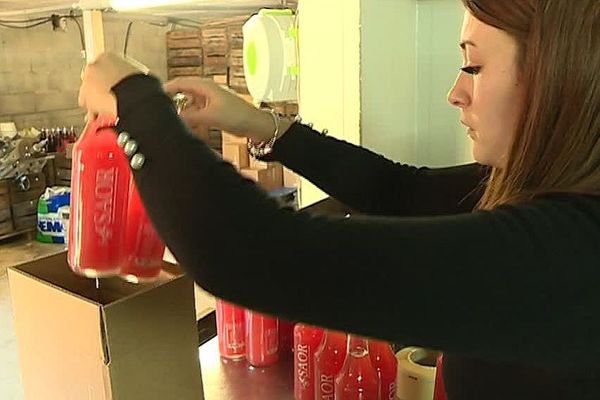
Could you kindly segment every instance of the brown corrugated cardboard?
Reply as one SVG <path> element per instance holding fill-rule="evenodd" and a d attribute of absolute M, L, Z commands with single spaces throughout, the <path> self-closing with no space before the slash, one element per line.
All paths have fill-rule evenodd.
<path fill-rule="evenodd" d="M 65 252 L 57 255 L 10 268 L 8 272 L 25 397 L 28 400 L 52 399 L 123 400 L 203 399 L 198 355 L 198 344 L 192 282 L 182 276 L 176 267 L 166 264 L 160 280 L 154 284 L 133 285 L 116 278 L 102 279 L 98 290 L 94 281 L 74 275 L 67 266 Z"/>
<path fill-rule="evenodd" d="M 243 144 L 232 144 L 224 143 L 222 147 L 222 155 L 225 160 L 231 163 L 239 169 L 243 168 L 247 168 L 249 164 L 249 156 L 247 147 Z"/>
<path fill-rule="evenodd" d="M 283 181 L 283 174 L 281 165 L 275 163 L 273 166 L 267 169 L 241 169 L 240 172 L 245 176 L 253 180 L 263 187 L 265 190 L 269 191 L 277 189 L 282 187 Z"/>
<path fill-rule="evenodd" d="M 299 183 L 299 176 L 289 169 L 284 167 L 283 168 L 283 183 L 284 187 L 288 187 L 289 188 L 293 187 L 297 187 Z"/>
<path fill-rule="evenodd" d="M 242 144 L 247 145 L 248 140 L 246 137 L 242 137 L 234 135 L 223 130 L 222 135 L 222 140 L 223 144 Z"/>
<path fill-rule="evenodd" d="M 266 169 L 271 168 L 273 163 L 268 163 L 270 162 L 263 161 L 256 159 L 253 157 L 251 157 L 250 160 L 249 168 L 254 169 Z"/>

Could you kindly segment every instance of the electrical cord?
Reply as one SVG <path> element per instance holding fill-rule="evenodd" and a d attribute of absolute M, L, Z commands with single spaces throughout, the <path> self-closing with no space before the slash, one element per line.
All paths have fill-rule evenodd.
<path fill-rule="evenodd" d="M 69 16 L 76 24 L 78 28 L 80 37 L 82 51 L 84 51 L 85 53 L 86 48 L 84 35 L 82 27 L 78 19 L 79 16 L 77 16 L 71 11 L 69 15 Z"/>
<path fill-rule="evenodd" d="M 39 21 L 28 25 L 22 25 L 24 26 L 17 25 L 13 25 L 9 22 L 0 22 L 0 26 L 11 29 L 29 29 L 46 24 L 52 21 L 52 20 L 51 16 L 47 18 Z"/>
<path fill-rule="evenodd" d="M 123 56 L 126 57 L 127 53 L 128 46 L 129 40 L 131 34 L 131 30 L 133 23 L 133 21 L 129 21 L 127 26 L 124 43 Z"/>

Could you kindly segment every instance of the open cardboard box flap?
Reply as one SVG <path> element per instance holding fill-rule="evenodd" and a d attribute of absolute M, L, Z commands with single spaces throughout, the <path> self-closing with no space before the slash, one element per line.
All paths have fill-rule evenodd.
<path fill-rule="evenodd" d="M 178 267 L 165 263 L 160 279 L 155 283 L 134 285 L 117 278 L 102 279 L 98 288 L 95 280 L 80 277 L 71 272 L 66 261 L 66 253 L 9 268 L 9 276 L 23 380 L 27 399 L 57 398 L 64 399 L 145 399 L 202 399 L 202 394 L 198 355 L 198 346 L 192 282 L 183 276 Z"/>

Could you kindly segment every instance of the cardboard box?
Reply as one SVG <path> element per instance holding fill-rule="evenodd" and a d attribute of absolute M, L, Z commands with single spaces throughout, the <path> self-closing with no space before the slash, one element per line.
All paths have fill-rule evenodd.
<path fill-rule="evenodd" d="M 228 77 L 225 73 L 225 75 L 213 75 L 212 79 L 213 77 L 214 82 L 220 85 L 228 85 Z"/>
<path fill-rule="evenodd" d="M 223 144 L 240 144 L 247 145 L 248 140 L 246 137 L 242 137 L 234 135 L 225 131 L 222 131 L 222 140 Z"/>
<path fill-rule="evenodd" d="M 249 156 L 247 147 L 243 144 L 230 144 L 224 143 L 222 147 L 222 153 L 223 159 L 231 163 L 239 169 L 244 168 L 248 168 L 249 164 Z"/>
<path fill-rule="evenodd" d="M 198 354 L 198 341 L 192 282 L 181 275 L 177 268 L 166 263 L 159 281 L 152 284 L 132 285 L 118 278 L 102 279 L 98 290 L 94 280 L 78 277 L 68 269 L 65 252 L 57 255 L 9 268 L 8 273 L 25 398 L 29 400 L 51 399 L 126 400 L 203 399 L 203 394 Z"/>
<path fill-rule="evenodd" d="M 290 188 L 294 187 L 298 187 L 300 179 L 298 175 L 289 169 L 284 167 L 283 168 L 283 183 L 284 187 Z"/>
<path fill-rule="evenodd" d="M 274 163 L 271 163 L 264 161 L 259 160 L 254 158 L 255 157 L 250 157 L 250 169 L 268 169 L 272 167 Z"/>
<path fill-rule="evenodd" d="M 253 180 L 261 186 L 267 191 L 271 191 L 282 187 L 283 181 L 283 173 L 281 165 L 274 164 L 271 168 L 267 169 L 241 169 L 241 173 L 248 178 Z"/>

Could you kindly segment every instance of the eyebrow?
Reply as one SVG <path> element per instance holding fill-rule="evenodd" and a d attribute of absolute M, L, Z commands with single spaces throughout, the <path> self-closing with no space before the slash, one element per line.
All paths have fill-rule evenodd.
<path fill-rule="evenodd" d="M 469 40 L 467 40 L 460 43 L 459 46 L 464 50 L 466 49 L 466 45 L 470 45 L 474 47 L 477 47 L 477 45 L 471 41 Z"/>

